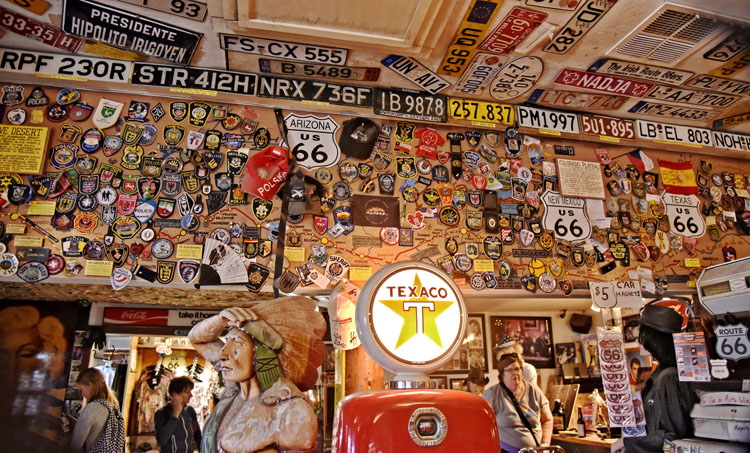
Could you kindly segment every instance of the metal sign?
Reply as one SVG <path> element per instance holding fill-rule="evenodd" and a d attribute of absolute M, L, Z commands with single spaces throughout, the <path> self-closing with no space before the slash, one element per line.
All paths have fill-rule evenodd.
<path fill-rule="evenodd" d="M 737 134 L 718 131 L 712 131 L 713 143 L 716 148 L 741 151 L 750 151 L 750 136 Z"/>
<path fill-rule="evenodd" d="M 340 66 L 346 63 L 348 49 L 310 45 L 299 43 L 238 35 L 219 33 L 219 41 L 222 49 L 272 57 L 315 63 L 331 64 Z"/>
<path fill-rule="evenodd" d="M 579 114 L 583 134 L 598 136 L 603 140 L 608 141 L 615 141 L 624 140 L 633 141 L 636 139 L 635 128 L 635 121 L 596 115 Z"/>
<path fill-rule="evenodd" d="M 714 330 L 717 339 L 716 344 L 716 352 L 721 358 L 729 360 L 739 360 L 750 357 L 750 341 L 747 334 L 748 328 L 741 324 L 732 324 L 723 326 L 717 326 Z"/>
<path fill-rule="evenodd" d="M 260 71 L 264 73 L 281 74 L 295 76 L 319 78 L 364 81 L 377 81 L 379 77 L 380 69 L 367 67 L 345 67 L 333 65 L 306 63 L 299 63 L 292 61 L 274 60 L 260 57 L 259 62 Z"/>
<path fill-rule="evenodd" d="M 540 197 L 545 206 L 544 210 L 543 221 L 544 229 L 554 231 L 556 240 L 579 241 L 587 239 L 591 236 L 592 228 L 585 211 L 586 199 L 582 198 L 561 196 L 558 192 L 547 191 Z"/>
<path fill-rule="evenodd" d="M 496 55 L 481 53 L 474 56 L 474 59 L 459 81 L 455 85 L 453 89 L 454 92 L 470 95 L 482 95 L 490 82 L 495 77 L 500 70 L 503 58 Z"/>
<path fill-rule="evenodd" d="M 629 98 L 622 96 L 584 93 L 571 91 L 542 89 L 535 89 L 527 101 L 529 102 L 541 105 L 569 108 L 575 108 L 587 110 L 618 110 Z"/>
<path fill-rule="evenodd" d="M 709 120 L 719 114 L 718 111 L 707 110 L 653 102 L 645 101 L 640 101 L 628 110 L 631 113 L 637 113 L 643 115 L 663 117 L 680 118 L 685 120 L 704 121 Z"/>
<path fill-rule="evenodd" d="M 135 62 L 133 66 L 133 73 L 130 82 L 135 85 L 143 85 L 167 87 L 175 87 L 225 92 L 246 95 L 255 95 L 257 75 L 239 72 L 189 67 L 182 67 L 170 65 Z"/>
<path fill-rule="evenodd" d="M 371 108 L 372 104 L 372 87 L 347 85 L 322 81 L 298 79 L 281 77 L 260 75 L 257 90 L 257 96 L 262 97 L 290 99 L 303 102 L 313 102 Z"/>
<path fill-rule="evenodd" d="M 727 79 L 704 74 L 695 76 L 685 83 L 685 87 L 693 87 L 706 89 L 734 95 L 750 96 L 750 83 L 731 79 Z"/>
<path fill-rule="evenodd" d="M 679 70 L 663 67 L 614 59 L 608 59 L 604 58 L 596 61 L 592 66 L 588 68 L 588 72 L 608 74 L 643 80 L 663 84 L 675 86 L 681 85 L 692 76 L 694 72 Z"/>
<path fill-rule="evenodd" d="M 636 130 L 638 138 L 660 142 L 678 144 L 697 147 L 704 146 L 713 146 L 713 142 L 711 136 L 711 131 L 708 129 L 662 123 L 643 120 L 636 120 Z"/>
<path fill-rule="evenodd" d="M 491 84 L 490 91 L 490 95 L 497 100 L 509 100 L 520 96 L 524 94 L 533 87 L 537 80 L 541 77 L 544 67 L 542 60 L 537 57 L 531 56 L 527 56 L 517 58 L 505 64 L 500 70 L 498 74 Z"/>
<path fill-rule="evenodd" d="M 508 55 L 537 27 L 544 22 L 548 15 L 544 13 L 516 6 L 510 12 L 497 26 L 482 43 L 478 49 L 500 55 Z"/>
<path fill-rule="evenodd" d="M 739 99 L 739 97 L 725 94 L 720 94 L 703 91 L 671 87 L 657 86 L 644 97 L 648 98 L 662 100 L 666 101 L 711 107 L 726 107 L 732 104 Z"/>
<path fill-rule="evenodd" d="M 640 288 L 639 282 L 635 281 L 611 281 L 609 282 L 589 282 L 589 285 L 592 301 L 598 308 L 607 308 L 624 307 L 641 308 L 643 305 L 643 300 Z"/>
<path fill-rule="evenodd" d="M 516 108 L 516 116 L 519 126 L 545 130 L 546 131 L 555 131 L 564 133 L 575 134 L 579 134 L 579 127 L 578 116 L 572 113 L 556 111 L 518 105 Z"/>
<path fill-rule="evenodd" d="M 570 68 L 564 68 L 555 79 L 553 83 L 562 85 L 620 95 L 635 97 L 644 97 L 655 85 L 652 83 L 628 80 L 620 77 L 592 73 Z"/>
<path fill-rule="evenodd" d="M 574 16 L 569 20 L 542 50 L 546 52 L 561 54 L 565 54 L 583 38 L 587 32 L 591 30 L 601 18 L 614 4 L 617 0 L 585 0 Z"/>
<path fill-rule="evenodd" d="M 433 95 L 429 93 L 412 90 L 402 89 L 387 89 L 375 88 L 374 105 L 374 112 L 379 115 L 403 118 L 419 121 L 440 122 L 446 122 L 447 114 L 447 103 L 445 95 Z"/>
<path fill-rule="evenodd" d="M 0 68 L 3 72 L 82 78 L 95 81 L 105 81 L 111 83 L 128 83 L 133 63 L 126 61 L 114 60 L 74 55 L 65 55 L 10 49 L 0 49 Z"/>
<path fill-rule="evenodd" d="M 65 0 L 61 22 L 63 31 L 78 36 L 153 57 L 185 65 L 189 64 L 203 34 L 152 19 L 90 0 Z"/>
<path fill-rule="evenodd" d="M 662 195 L 662 199 L 665 205 L 665 215 L 668 217 L 670 225 L 670 231 L 675 234 L 687 237 L 699 238 L 703 236 L 706 230 L 706 223 L 699 211 L 700 202 L 695 195 L 687 195 L 673 194 L 665 191 Z"/>
<path fill-rule="evenodd" d="M 481 38 L 489 26 L 503 1 L 492 0 L 488 1 L 482 0 L 473 0 L 456 32 L 452 41 L 438 69 L 437 74 L 457 76 L 463 74 L 471 56 L 481 42 Z"/>
<path fill-rule="evenodd" d="M 312 169 L 320 167 L 329 167 L 338 162 L 340 155 L 340 150 L 335 138 L 335 133 L 339 126 L 330 116 L 318 117 L 311 114 L 302 116 L 294 113 L 285 116 L 285 123 L 288 129 L 287 134 L 292 153 L 300 166 L 307 169 Z"/>
<path fill-rule="evenodd" d="M 726 62 L 738 55 L 750 45 L 750 36 L 743 31 L 737 31 L 725 39 L 720 43 L 703 55 L 703 59 L 707 59 L 722 62 Z"/>
<path fill-rule="evenodd" d="M 47 24 L 22 15 L 10 10 L 0 7 L 0 26 L 12 32 L 20 35 L 71 53 L 75 53 L 83 42 L 83 40 L 79 38 L 65 34 L 58 29 Z"/>
<path fill-rule="evenodd" d="M 439 76 L 411 57 L 396 55 L 390 55 L 381 61 L 383 65 L 396 72 L 416 85 L 432 94 L 437 94 L 451 85 L 450 83 Z"/>
<path fill-rule="evenodd" d="M 450 116 L 455 119 L 476 122 L 502 123 L 508 125 L 513 125 L 515 122 L 513 106 L 509 104 L 501 104 L 462 99 L 454 98 L 450 98 L 448 102 Z"/>

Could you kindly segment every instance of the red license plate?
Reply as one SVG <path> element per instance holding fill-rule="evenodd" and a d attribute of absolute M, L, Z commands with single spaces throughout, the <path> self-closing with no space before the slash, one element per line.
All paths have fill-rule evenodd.
<path fill-rule="evenodd" d="M 503 20 L 492 32 L 478 48 L 496 54 L 506 55 L 513 51 L 529 34 L 547 18 L 547 14 L 519 7 L 514 7 L 509 14 Z"/>

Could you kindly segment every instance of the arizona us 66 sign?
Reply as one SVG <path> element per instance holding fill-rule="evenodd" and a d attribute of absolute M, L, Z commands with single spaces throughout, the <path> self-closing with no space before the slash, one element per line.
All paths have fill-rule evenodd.
<path fill-rule="evenodd" d="M 675 234 L 687 237 L 699 238 L 704 235 L 706 228 L 705 221 L 701 215 L 699 209 L 700 200 L 694 195 L 682 195 L 665 192 L 661 195 L 665 205 L 665 214 L 668 216 L 670 224 L 670 231 Z"/>
<path fill-rule="evenodd" d="M 308 169 L 331 166 L 339 160 L 340 154 L 340 149 L 334 138 L 335 133 L 339 126 L 330 116 L 322 117 L 317 117 L 311 114 L 303 116 L 292 113 L 285 117 L 285 122 L 288 129 L 288 139 L 294 158 L 301 167 Z"/>
<path fill-rule="evenodd" d="M 558 192 L 547 191 L 541 198 L 545 206 L 543 220 L 544 229 L 554 231 L 556 239 L 561 239 L 569 241 L 579 241 L 587 239 L 591 236 L 592 228 L 585 211 L 586 200 L 581 198 L 561 196 Z"/>

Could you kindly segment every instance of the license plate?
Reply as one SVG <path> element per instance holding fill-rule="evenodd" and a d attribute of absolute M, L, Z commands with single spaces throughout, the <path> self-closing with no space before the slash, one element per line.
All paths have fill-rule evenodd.
<path fill-rule="evenodd" d="M 568 22 L 552 39 L 550 43 L 541 50 L 552 53 L 562 54 L 566 53 L 581 40 L 586 33 L 591 30 L 594 26 L 617 0 L 586 0 L 578 10 L 576 14 Z"/>
<path fill-rule="evenodd" d="M 579 134 L 579 129 L 578 116 L 575 114 L 518 105 L 516 115 L 519 126 L 573 134 Z"/>
<path fill-rule="evenodd" d="M 713 146 L 710 130 L 706 129 L 680 125 L 676 125 L 642 120 L 636 120 L 637 132 L 638 138 L 642 139 L 681 144 L 688 146 L 700 147 L 705 146 Z"/>
<path fill-rule="evenodd" d="M 629 98 L 622 96 L 618 96 L 599 94 L 589 94 L 571 91 L 559 90 L 536 89 L 532 93 L 528 101 L 532 103 L 543 105 L 571 108 L 598 110 L 618 110 Z"/>
<path fill-rule="evenodd" d="M 636 139 L 635 132 L 635 125 L 634 121 L 596 115 L 580 114 L 581 130 L 582 134 L 604 137 L 633 141 Z"/>
<path fill-rule="evenodd" d="M 702 58 L 717 61 L 724 62 L 728 61 L 750 46 L 750 36 L 742 32 L 735 32 L 730 36 L 713 48 L 704 54 Z"/>
<path fill-rule="evenodd" d="M 456 84 L 453 89 L 454 92 L 466 94 L 477 95 L 483 94 L 487 86 L 500 70 L 502 65 L 503 58 L 493 54 L 480 53 L 475 56 L 473 61 L 461 78 Z"/>
<path fill-rule="evenodd" d="M 634 81 L 618 77 L 587 72 L 569 68 L 564 68 L 554 80 L 555 84 L 570 86 L 585 89 L 604 92 L 611 94 L 621 95 L 635 97 L 643 97 L 656 85 L 652 83 L 639 81 Z"/>
<path fill-rule="evenodd" d="M 725 94 L 720 94 L 681 88 L 677 88 L 660 86 L 656 86 L 646 97 L 647 98 L 682 103 L 714 107 L 725 107 L 730 105 L 739 99 L 739 97 Z"/>
<path fill-rule="evenodd" d="M 500 123 L 508 125 L 513 125 L 515 121 L 514 116 L 513 106 L 495 103 L 477 101 L 464 99 L 450 98 L 448 102 L 450 116 L 454 119 L 476 122 L 483 122 Z"/>
<path fill-rule="evenodd" d="M 723 65 L 709 72 L 710 75 L 715 75 L 721 77 L 729 77 L 736 76 L 736 73 L 743 70 L 750 65 L 750 50 L 746 50 Z"/>
<path fill-rule="evenodd" d="M 494 99 L 502 101 L 515 98 L 522 95 L 532 88 L 541 75 L 544 67 L 542 60 L 537 57 L 531 56 L 519 57 L 505 64 L 501 69 L 496 77 L 492 82 L 490 89 L 490 94 Z"/>
<path fill-rule="evenodd" d="M 330 79 L 352 80 L 361 81 L 377 81 L 379 76 L 380 68 L 356 67 L 345 67 L 333 65 L 316 64 L 308 63 L 298 63 L 291 61 L 276 60 L 260 58 L 259 63 L 260 71 L 264 73 L 281 74 L 294 76 L 311 77 Z"/>
<path fill-rule="evenodd" d="M 464 16 L 439 67 L 437 73 L 442 75 L 459 76 L 464 74 L 471 57 L 476 51 L 482 37 L 491 23 L 504 0 L 472 0 L 471 4 Z"/>
<path fill-rule="evenodd" d="M 708 120 L 716 116 L 719 112 L 699 109 L 644 101 L 640 101 L 628 110 L 631 113 L 636 113 L 644 115 L 653 116 L 679 118 L 687 120 Z"/>
<path fill-rule="evenodd" d="M 526 5 L 546 8 L 562 10 L 575 10 L 579 3 L 578 0 L 526 0 Z"/>
<path fill-rule="evenodd" d="M 59 29 L 0 7 L 0 25 L 13 32 L 22 36 L 27 37 L 68 52 L 75 53 L 78 49 L 83 41 L 81 38 L 75 37 L 64 33 Z"/>
<path fill-rule="evenodd" d="M 316 46 L 299 43 L 220 33 L 219 40 L 221 48 L 227 50 L 307 62 L 340 65 L 344 65 L 347 58 L 348 51 L 346 49 L 320 46 Z"/>
<path fill-rule="evenodd" d="M 691 87 L 702 88 L 714 91 L 717 91 L 728 94 L 737 95 L 750 96 L 750 83 L 740 81 L 731 79 L 726 79 L 705 74 L 703 75 L 697 75 L 686 82 L 685 87 Z"/>
<path fill-rule="evenodd" d="M 9 49 L 0 49 L 0 71 L 63 77 L 74 77 L 88 80 L 105 81 L 112 83 L 129 83 L 132 66 L 132 62 L 74 55 L 65 55 Z"/>
<path fill-rule="evenodd" d="M 303 102 L 331 104 L 370 108 L 372 104 L 372 88 L 363 86 L 355 86 L 312 80 L 295 79 L 262 75 L 259 79 L 257 91 L 257 96 L 261 97 L 290 99 Z"/>
<path fill-rule="evenodd" d="M 441 122 L 446 122 L 447 116 L 447 107 L 446 96 L 442 95 L 435 95 L 425 92 L 420 92 L 415 90 L 397 89 L 387 89 L 375 88 L 374 105 L 374 112 L 379 115 L 403 118 L 420 121 Z"/>
<path fill-rule="evenodd" d="M 257 75 L 253 74 L 230 71 L 168 65 L 143 63 L 135 62 L 131 82 L 136 85 L 142 85 L 183 88 L 225 92 L 246 95 L 254 95 L 257 81 Z"/>
<path fill-rule="evenodd" d="M 511 11 L 498 25 L 482 43 L 479 47 L 479 49 L 495 54 L 506 55 L 513 51 L 527 36 L 547 18 L 547 14 L 519 7 L 514 7 Z"/>
<path fill-rule="evenodd" d="M 436 94 L 450 86 L 449 82 L 443 79 L 416 60 L 410 57 L 397 55 L 390 55 L 381 61 L 382 64 L 426 91 Z"/>
<path fill-rule="evenodd" d="M 644 80 L 667 85 L 680 86 L 692 76 L 696 73 L 692 72 L 679 70 L 652 65 L 649 65 L 614 59 L 599 59 L 592 66 L 588 68 L 588 72 L 592 72 L 606 74 L 610 74 L 630 78 Z"/>
<path fill-rule="evenodd" d="M 160 11 L 180 17 L 202 22 L 204 20 L 208 10 L 208 4 L 193 0 L 176 0 L 168 1 L 130 0 L 121 0 L 127 3 L 133 4 Z"/>

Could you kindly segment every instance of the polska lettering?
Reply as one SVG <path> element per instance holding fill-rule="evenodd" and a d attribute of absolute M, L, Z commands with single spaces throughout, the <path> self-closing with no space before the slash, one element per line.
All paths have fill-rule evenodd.
<path fill-rule="evenodd" d="M 276 188 L 285 181 L 287 175 L 287 171 L 281 171 L 275 175 L 268 181 L 258 188 L 258 193 L 262 196 L 266 194 L 266 193 L 275 192 Z M 256 170 L 259 176 L 264 179 L 267 175 L 265 169 L 260 168 Z"/>

